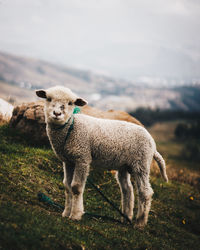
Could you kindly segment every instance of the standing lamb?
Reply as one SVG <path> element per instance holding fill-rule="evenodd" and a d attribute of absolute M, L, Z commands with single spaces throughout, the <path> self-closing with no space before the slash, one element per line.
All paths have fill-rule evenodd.
<path fill-rule="evenodd" d="M 113 169 L 118 171 L 117 177 L 121 192 L 122 212 L 131 220 L 133 216 L 134 198 L 133 187 L 131 183 L 130 176 L 132 176 L 136 184 L 138 195 L 138 210 L 136 220 L 136 227 L 143 228 L 147 222 L 153 193 L 149 180 L 150 166 L 153 158 L 157 161 L 163 178 L 168 181 L 165 167 L 165 163 L 161 155 L 157 152 L 155 143 L 153 139 L 146 129 L 141 126 L 135 124 L 122 121 L 101 119 L 81 114 L 73 114 L 75 106 L 83 106 L 87 104 L 85 100 L 76 96 L 70 89 L 58 86 L 43 90 L 36 90 L 37 97 L 46 98 L 45 107 L 45 117 L 47 125 L 47 132 L 52 148 L 59 159 L 63 162 L 64 173 L 65 197 L 66 195 L 65 208 L 62 217 L 68 217 L 73 220 L 80 220 L 84 213 L 83 200 L 83 194 L 89 170 L 90 164 L 95 168 L 100 168 L 104 165 L 109 169 Z"/>

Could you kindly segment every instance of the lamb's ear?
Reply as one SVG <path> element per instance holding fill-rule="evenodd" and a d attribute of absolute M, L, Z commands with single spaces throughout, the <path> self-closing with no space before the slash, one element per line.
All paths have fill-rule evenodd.
<path fill-rule="evenodd" d="M 81 98 L 77 98 L 75 102 L 73 103 L 78 106 L 83 106 L 88 104 L 89 103 L 85 100 Z"/>
<path fill-rule="evenodd" d="M 41 98 L 47 98 L 46 93 L 46 91 L 44 90 L 36 90 L 36 95 Z"/>

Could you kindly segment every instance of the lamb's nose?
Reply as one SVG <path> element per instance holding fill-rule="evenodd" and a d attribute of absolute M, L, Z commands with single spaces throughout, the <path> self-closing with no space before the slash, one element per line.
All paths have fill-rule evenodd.
<path fill-rule="evenodd" d="M 53 111 L 53 114 L 57 117 L 61 115 L 61 112 L 57 112 Z"/>

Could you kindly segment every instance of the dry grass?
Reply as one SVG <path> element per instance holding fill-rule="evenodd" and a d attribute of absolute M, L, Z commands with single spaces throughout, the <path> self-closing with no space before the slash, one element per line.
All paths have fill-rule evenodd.
<path fill-rule="evenodd" d="M 3 125 L 8 124 L 10 119 L 10 117 L 3 116 L 0 112 L 0 126 Z"/>
<path fill-rule="evenodd" d="M 182 183 L 186 183 L 197 187 L 200 187 L 200 175 L 199 171 L 196 171 L 185 168 L 181 168 L 181 170 L 177 165 L 173 164 L 167 164 L 167 173 L 169 180 L 172 180 L 177 181 Z M 151 174 L 155 176 L 160 177 L 160 172 L 158 167 L 155 162 L 151 168 Z"/>
<path fill-rule="evenodd" d="M 198 162 L 190 162 L 192 161 L 182 159 L 182 149 L 184 144 L 176 140 L 174 135 L 174 131 L 177 125 L 181 121 L 177 121 L 173 122 L 168 122 L 158 123 L 152 126 L 149 131 L 154 138 L 157 144 L 158 151 L 162 154 L 166 161 L 167 167 L 167 172 L 169 179 L 181 182 L 186 183 L 200 187 L 200 170 Z M 156 176 L 160 176 L 159 170 L 156 164 L 152 164 L 152 174 Z"/>

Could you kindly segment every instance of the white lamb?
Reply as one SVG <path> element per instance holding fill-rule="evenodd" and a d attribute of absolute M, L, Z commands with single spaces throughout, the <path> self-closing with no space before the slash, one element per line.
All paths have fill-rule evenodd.
<path fill-rule="evenodd" d="M 146 129 L 141 126 L 128 122 L 95 118 L 93 117 L 81 114 L 73 114 L 75 106 L 83 106 L 87 104 L 85 100 L 78 97 L 67 88 L 58 86 L 43 90 L 37 90 L 36 93 L 39 97 L 46 99 L 45 106 L 45 117 L 47 125 L 47 132 L 52 148 L 59 159 L 63 161 L 64 171 L 64 180 L 66 201 L 65 202 L 65 209 L 62 215 L 74 220 L 80 220 L 84 213 L 83 200 L 83 194 L 89 170 L 90 164 L 96 168 L 100 168 L 105 165 L 109 169 L 113 169 L 118 171 L 117 177 L 121 192 L 121 196 L 122 212 L 131 220 L 133 216 L 134 198 L 133 187 L 130 178 L 132 176 L 136 184 L 138 195 L 138 210 L 136 220 L 136 227 L 143 228 L 147 222 L 153 193 L 149 180 L 150 166 L 153 158 L 157 161 L 163 178 L 168 181 L 166 173 L 165 163 L 161 155 L 157 152 L 155 143 L 153 139 Z"/>

